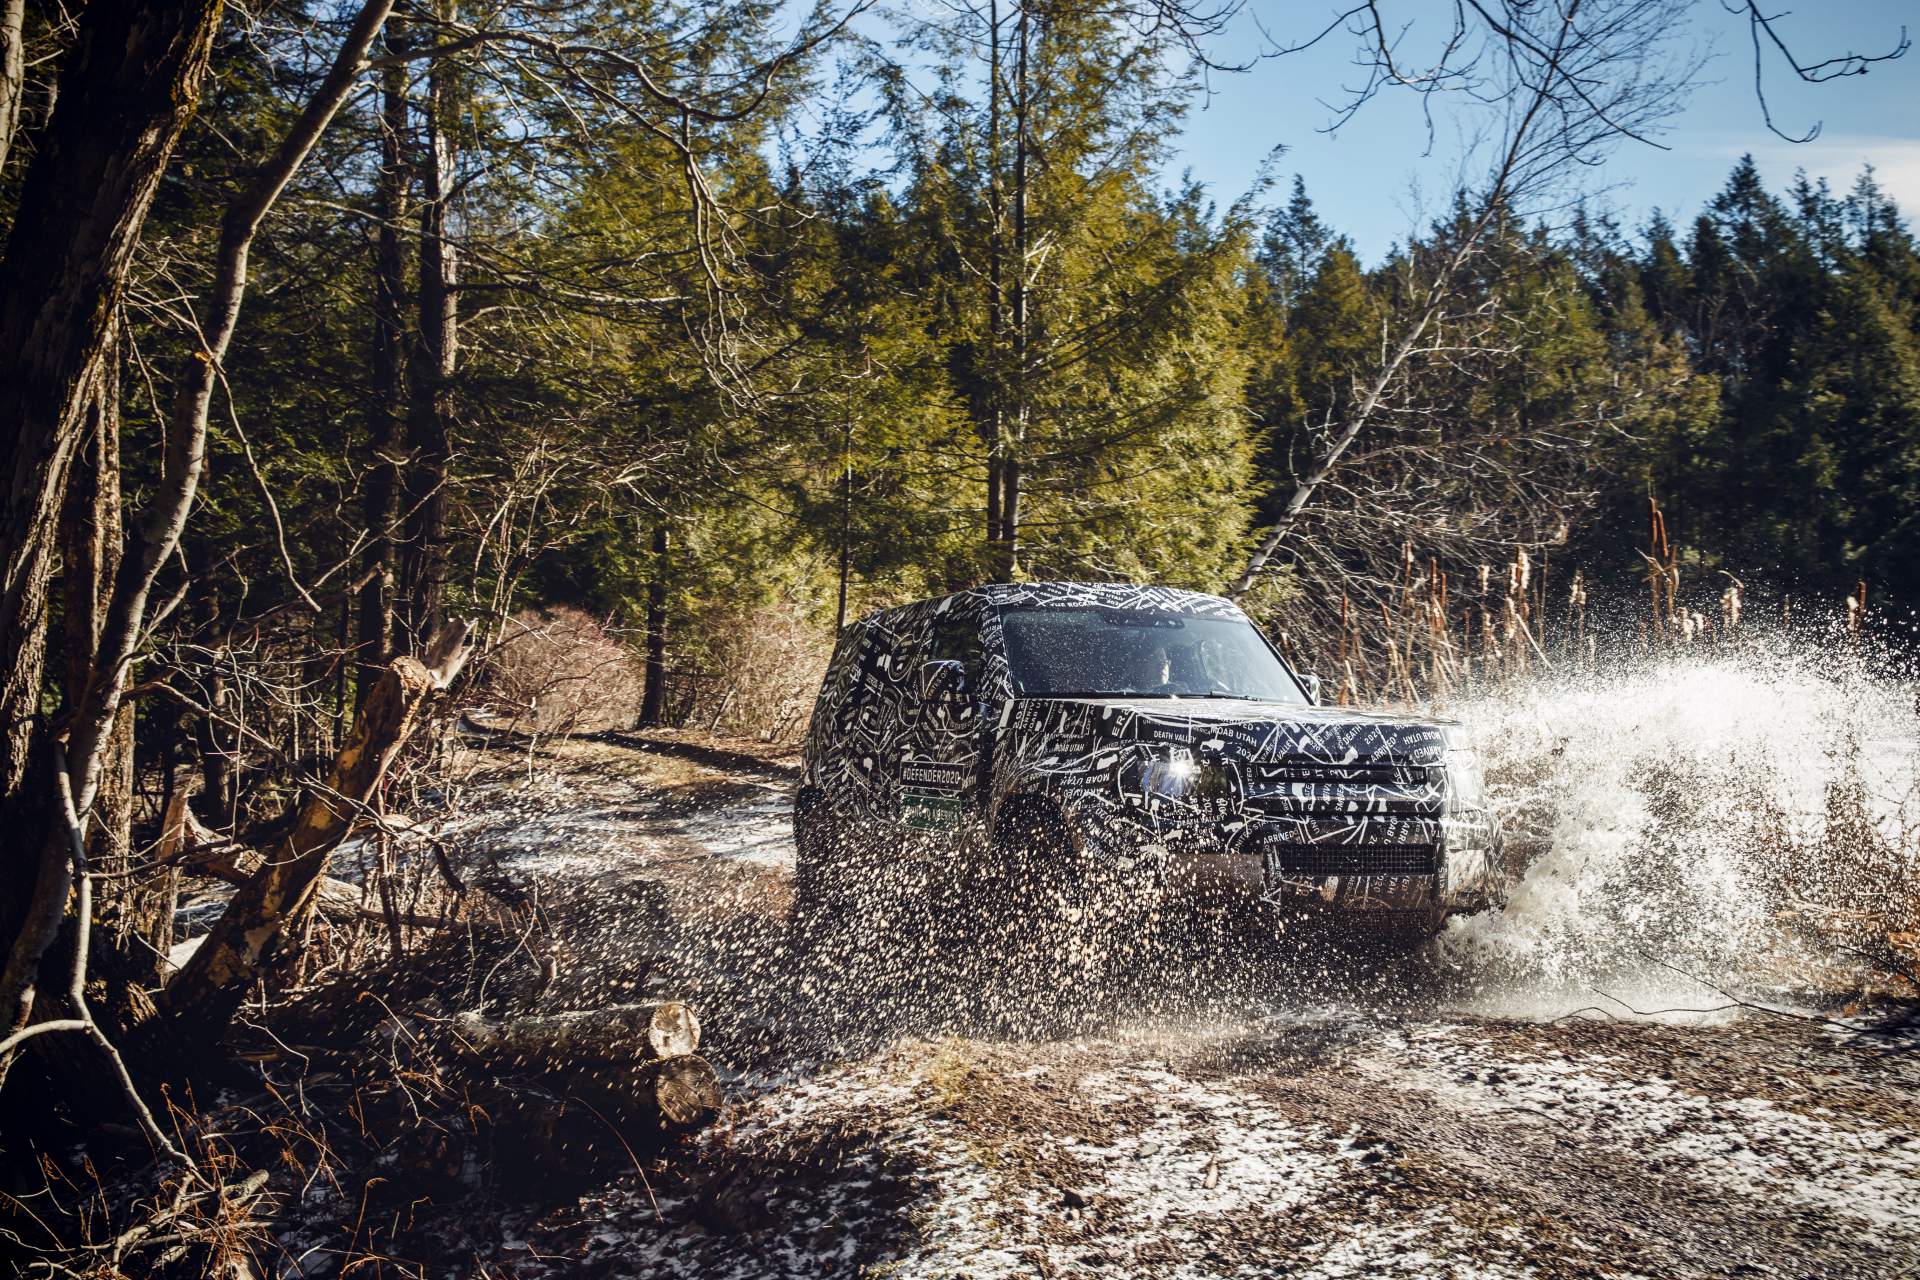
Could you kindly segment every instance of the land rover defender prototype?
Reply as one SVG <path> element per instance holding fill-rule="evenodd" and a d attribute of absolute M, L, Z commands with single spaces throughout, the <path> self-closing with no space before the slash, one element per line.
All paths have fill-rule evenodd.
<path fill-rule="evenodd" d="M 957 884 L 964 899 L 1022 884 L 1047 890 L 1027 897 L 1030 909 L 1075 915 L 1096 896 L 1156 909 L 1184 888 L 1262 900 L 1283 916 L 1321 915 L 1386 935 L 1428 937 L 1450 913 L 1481 908 L 1503 895 L 1499 826 L 1485 799 L 1476 757 L 1457 724 L 1317 704 L 1317 682 L 1295 672 L 1238 607 L 1220 597 L 1166 588 L 1111 584 L 1025 583 L 984 587 L 871 615 L 841 634 L 810 723 L 796 804 L 797 894 L 802 910 L 830 911 L 894 863 L 927 870 L 921 884 Z"/>

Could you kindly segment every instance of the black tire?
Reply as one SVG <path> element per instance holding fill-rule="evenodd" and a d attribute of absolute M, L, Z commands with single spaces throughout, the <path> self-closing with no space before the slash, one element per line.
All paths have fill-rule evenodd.
<path fill-rule="evenodd" d="M 1158 920 L 1159 874 L 1135 856 L 1098 845 L 1049 805 L 1033 803 L 1005 815 L 997 828 L 993 850 L 996 873 L 978 905 L 981 936 L 995 943 L 986 954 L 1001 962 L 1000 982 L 1016 1006 L 1025 1003 L 1039 1017 L 1083 1014 L 1149 943 Z"/>
<path fill-rule="evenodd" d="M 793 824 L 795 843 L 795 869 L 791 923 L 804 940 L 816 940 L 823 929 L 844 914 L 844 873 L 836 856 L 842 842 L 836 838 L 833 824 L 818 794 L 803 792 L 796 800 Z"/>

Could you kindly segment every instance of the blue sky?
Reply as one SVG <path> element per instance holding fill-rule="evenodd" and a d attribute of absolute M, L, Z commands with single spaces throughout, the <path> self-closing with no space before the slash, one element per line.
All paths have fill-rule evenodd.
<path fill-rule="evenodd" d="M 1768 133 L 1753 92 L 1751 52 L 1744 20 L 1727 13 L 1719 0 L 1697 0 L 1686 40 L 1714 53 L 1688 103 L 1663 139 L 1670 151 L 1627 142 L 1591 179 L 1606 191 L 1598 199 L 1634 228 L 1657 206 L 1683 226 L 1717 190 L 1742 152 L 1753 152 L 1770 187 L 1782 190 L 1799 167 L 1844 191 L 1867 162 L 1913 220 L 1920 221 L 1920 49 L 1857 77 L 1807 87 L 1776 61 L 1768 66 L 1769 97 L 1776 123 L 1792 134 L 1821 123 L 1820 138 L 1797 146 Z M 1352 237 L 1363 258 L 1374 262 L 1417 221 L 1422 208 L 1443 203 L 1458 165 L 1457 133 L 1442 119 L 1431 156 L 1418 109 L 1409 95 L 1376 99 L 1336 133 L 1322 133 L 1345 86 L 1358 83 L 1353 41 L 1336 32 L 1314 50 L 1261 61 L 1250 72 L 1214 75 L 1211 94 L 1193 113 L 1168 167 L 1170 180 L 1189 170 L 1224 206 L 1249 187 L 1274 144 L 1288 148 L 1274 166 L 1283 179 L 1300 172 L 1324 218 Z M 1805 62 L 1849 52 L 1882 52 L 1896 42 L 1903 23 L 1920 40 L 1920 0 L 1804 0 L 1779 23 Z M 1255 8 L 1218 42 L 1217 57 L 1244 60 L 1262 41 L 1254 16 L 1278 37 L 1295 38 L 1323 26 L 1338 9 L 1330 5 L 1254 0 Z M 1445 8 L 1435 0 L 1397 6 L 1428 24 L 1445 21 Z"/>

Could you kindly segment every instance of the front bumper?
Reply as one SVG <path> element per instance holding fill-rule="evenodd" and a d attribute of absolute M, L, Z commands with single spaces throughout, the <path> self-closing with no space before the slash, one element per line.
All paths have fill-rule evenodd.
<path fill-rule="evenodd" d="M 1164 893 L 1177 898 L 1242 898 L 1282 905 L 1310 907 L 1320 906 L 1353 912 L 1445 910 L 1442 875 L 1298 875 L 1275 872 L 1262 854 L 1189 852 L 1165 854 Z"/>
<path fill-rule="evenodd" d="M 1152 840 L 1144 851 L 1163 869 L 1163 888 L 1174 896 L 1226 896 L 1255 898 L 1279 905 L 1328 908 L 1356 912 L 1434 912 L 1444 914 L 1479 910 L 1498 901 L 1503 891 L 1499 854 L 1501 839 L 1497 820 L 1484 809 L 1447 817 L 1440 824 L 1439 839 L 1427 848 L 1373 843 L 1303 845 L 1276 840 L 1257 852 L 1189 831 L 1184 838 Z"/>

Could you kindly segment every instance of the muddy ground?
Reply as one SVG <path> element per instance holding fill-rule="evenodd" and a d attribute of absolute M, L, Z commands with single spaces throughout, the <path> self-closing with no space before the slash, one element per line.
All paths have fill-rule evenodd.
<path fill-rule="evenodd" d="M 1058 1019 L 1009 1017 L 992 954 L 824 955 L 788 935 L 792 853 L 785 809 L 796 761 L 779 751 L 617 739 L 476 751 L 451 830 L 491 882 L 546 895 L 569 919 L 560 953 L 548 958 L 553 1003 L 581 1007 L 638 990 L 691 997 L 707 1020 L 706 1052 L 730 1075 L 723 1121 L 686 1148 L 507 1216 L 486 1271 L 513 1276 L 1857 1276 L 1920 1276 L 1920 1039 L 1855 1034 L 1801 999 L 1796 1017 L 1725 1008 L 1725 997 L 1660 976 L 1627 989 L 1544 990 L 1451 951 L 1394 962 L 1291 951 L 1236 918 L 1206 919 L 1139 960 L 1095 999 L 1061 999 Z"/>

